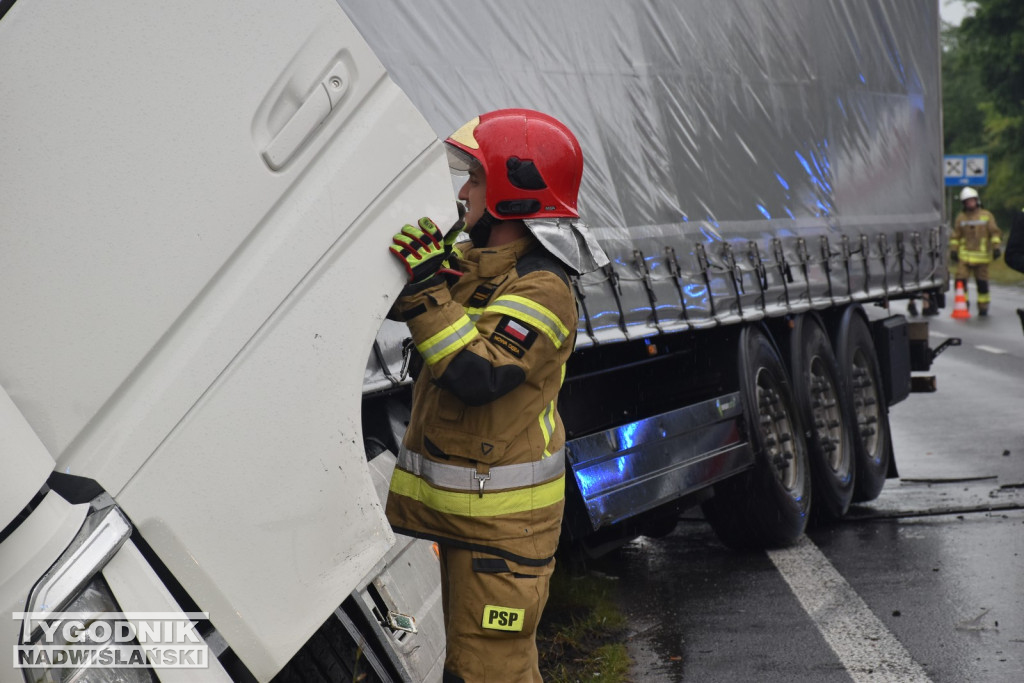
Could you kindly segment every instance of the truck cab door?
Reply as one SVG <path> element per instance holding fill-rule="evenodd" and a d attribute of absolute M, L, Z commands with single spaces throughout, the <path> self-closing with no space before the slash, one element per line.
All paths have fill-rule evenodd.
<path fill-rule="evenodd" d="M 0 18 L 0 321 L 0 382 L 61 471 L 94 480 L 115 498 L 143 538 L 259 679 L 272 677 L 386 552 L 394 540 L 367 473 L 360 418 L 363 371 L 375 335 L 405 275 L 386 248 L 400 225 L 427 214 L 443 225 L 455 219 L 451 182 L 440 141 L 394 83 L 335 1 L 324 0 L 278 3 L 130 0 L 86 4 L 19 1 Z"/>

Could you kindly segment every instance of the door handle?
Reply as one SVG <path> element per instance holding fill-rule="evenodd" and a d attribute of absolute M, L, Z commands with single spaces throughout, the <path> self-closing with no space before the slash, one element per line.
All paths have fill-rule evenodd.
<path fill-rule="evenodd" d="M 316 86 L 311 93 L 263 151 L 262 156 L 269 167 L 276 171 L 282 169 L 304 144 L 320 127 L 334 109 L 340 104 L 348 87 L 349 82 L 347 70 L 342 62 L 338 62 Z"/>

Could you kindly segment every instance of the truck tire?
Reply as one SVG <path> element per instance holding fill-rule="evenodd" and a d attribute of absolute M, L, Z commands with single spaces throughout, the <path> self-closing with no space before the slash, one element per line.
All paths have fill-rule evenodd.
<path fill-rule="evenodd" d="M 854 455 L 856 469 L 853 502 L 871 501 L 878 497 L 884 485 L 892 457 L 891 437 L 880 368 L 872 337 L 862 310 L 857 305 L 846 308 L 835 331 L 836 356 L 839 362 L 841 379 L 856 423 L 852 431 Z"/>
<path fill-rule="evenodd" d="M 756 549 L 785 546 L 794 543 L 804 532 L 811 501 L 811 478 L 806 445 L 785 369 L 776 348 L 768 336 L 759 327 L 749 326 L 741 330 L 738 356 L 740 393 L 742 397 L 747 434 L 755 457 L 754 467 L 715 485 L 713 497 L 702 505 L 703 512 L 720 540 L 727 546 L 737 549 Z"/>
<path fill-rule="evenodd" d="M 349 633 L 336 616 L 332 615 L 314 634 L 301 649 L 273 679 L 271 683 L 382 683 L 391 679 L 388 674 L 381 675 L 374 661 L 368 657 L 369 644 L 361 639 L 357 640 Z"/>
<path fill-rule="evenodd" d="M 822 520 L 836 520 L 846 514 L 854 494 L 856 471 L 852 434 L 854 422 L 849 402 L 843 389 L 839 366 L 828 335 L 816 316 L 804 315 L 796 318 L 794 327 L 789 338 L 789 358 L 794 395 L 802 423 L 811 467 L 813 498 L 813 517 Z"/>

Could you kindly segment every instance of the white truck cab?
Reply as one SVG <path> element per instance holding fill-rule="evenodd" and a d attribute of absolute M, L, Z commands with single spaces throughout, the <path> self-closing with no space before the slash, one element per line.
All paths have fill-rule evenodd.
<path fill-rule="evenodd" d="M 377 331 L 405 277 L 385 248 L 397 227 L 423 214 L 454 221 L 454 196 L 441 144 L 333 0 L 287 2 L 109 0 L 100 4 L 26 0 L 0 3 L 0 519 L 0 597 L 3 643 L 27 645 L 18 612 L 207 612 L 198 629 L 213 653 L 207 669 L 88 670 L 88 681 L 137 674 L 128 680 L 216 680 L 275 677 L 325 628 L 357 643 L 367 614 L 396 624 L 390 653 L 368 648 L 361 665 L 379 678 L 439 678 L 444 629 L 417 629 L 403 614 L 433 618 L 437 564 L 429 543 L 397 544 L 377 493 L 387 491 L 388 453 L 370 469 L 359 424 L 364 367 Z M 415 611 L 401 604 L 411 589 L 387 573 L 397 554 L 425 569 Z M 0 680 L 79 680 L 74 668 L 17 668 L 9 662 L 0 666 Z"/>

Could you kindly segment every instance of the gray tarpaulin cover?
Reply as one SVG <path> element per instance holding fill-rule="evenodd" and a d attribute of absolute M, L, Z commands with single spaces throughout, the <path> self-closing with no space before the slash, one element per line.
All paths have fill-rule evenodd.
<path fill-rule="evenodd" d="M 945 285 L 946 230 L 942 226 L 941 131 L 937 0 L 519 0 L 515 1 L 421 0 L 338 0 L 388 70 L 442 139 L 478 113 L 505 107 L 527 107 L 547 112 L 565 122 L 578 136 L 586 161 L 580 199 L 581 214 L 611 259 L 610 265 L 577 280 L 581 317 L 578 347 L 756 319 Z"/>

